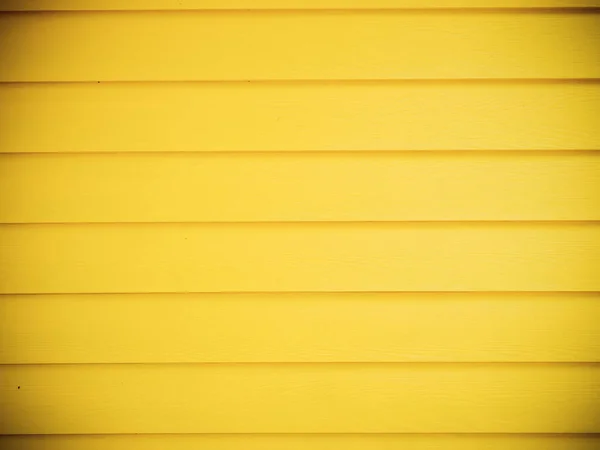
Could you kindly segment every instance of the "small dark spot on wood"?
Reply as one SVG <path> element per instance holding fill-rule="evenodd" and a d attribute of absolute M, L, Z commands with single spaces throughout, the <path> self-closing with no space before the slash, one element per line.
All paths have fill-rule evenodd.
<path fill-rule="evenodd" d="M 20 390 L 20 386 L 18 386 L 19 391 Z"/>

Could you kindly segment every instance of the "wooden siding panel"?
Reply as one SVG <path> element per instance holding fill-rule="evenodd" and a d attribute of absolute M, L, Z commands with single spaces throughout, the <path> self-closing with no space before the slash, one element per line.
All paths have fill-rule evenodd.
<path fill-rule="evenodd" d="M 600 47 L 600 14 L 543 12 L 535 14 L 513 12 L 461 12 L 445 11 L 409 13 L 405 11 L 239 12 L 165 12 L 159 13 L 150 12 L 58 13 L 6 13 L 0 16 L 2 63 L 0 67 L 0 81 L 135 81 L 352 79 L 361 80 L 367 79 L 594 78 L 600 77 L 600 61 L 593 50 Z"/>
<path fill-rule="evenodd" d="M 297 362 L 509 362 L 600 362 L 600 294 L 552 293 L 263 293 L 259 294 L 183 294 L 77 295 L 0 296 L 0 364 L 76 363 Z"/>
<path fill-rule="evenodd" d="M 600 15 L 586 14 L 450 13 L 412 14 L 388 12 L 364 12 L 359 14 L 332 12 L 310 13 L 193 13 L 189 12 L 165 13 L 6 14 L 0 17 L 0 24 L 10 45 L 10 51 L 5 50 L 0 81 L 105 81 L 312 79 L 491 78 L 595 78 L 600 74 L 600 65 L 589 49 L 600 46 Z M 72 40 L 73 33 L 81 38 Z"/>
<path fill-rule="evenodd" d="M 0 115 L 4 130 L 0 137 L 0 152 L 141 152 L 257 151 L 456 150 L 594 150 L 600 149 L 600 83 L 529 82 L 499 82 L 376 82 L 186 83 L 0 84 Z"/>
<path fill-rule="evenodd" d="M 227 222 L 298 221 L 507 220 L 600 220 L 600 154 L 581 152 L 462 152 L 314 153 L 182 154 L 70 154 L 0 155 L 0 221 L 7 223 L 114 222 Z"/>
<path fill-rule="evenodd" d="M 600 388 L 600 365 L 533 365 L 389 364 L 349 364 L 78 365 L 0 366 L 0 432 L 12 434 L 171 433 L 386 433 L 394 432 L 507 433 L 587 433 L 600 431 L 600 421 L 596 394 Z"/>
<path fill-rule="evenodd" d="M 600 228 L 596 224 L 576 223 L 381 223 L 193 224 L 37 225 L 0 225 L 0 272 L 3 278 L 0 287 L 2 293 L 82 293 L 268 291 L 592 291 L 600 289 Z"/>

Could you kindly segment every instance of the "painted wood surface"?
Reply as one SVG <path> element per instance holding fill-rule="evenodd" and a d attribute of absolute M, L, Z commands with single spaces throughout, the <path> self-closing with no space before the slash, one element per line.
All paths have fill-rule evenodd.
<path fill-rule="evenodd" d="M 0 222 L 9 223 L 118 222 L 273 222 L 296 221 L 437 221 L 600 220 L 600 154 L 589 152 L 532 152 L 342 152 L 250 153 L 70 154 L 0 155 Z"/>
<path fill-rule="evenodd" d="M 0 113 L 4 131 L 0 137 L 1 152 L 180 152 L 265 151 L 490 150 L 594 150 L 600 148 L 600 85 L 594 82 L 587 83 L 500 81 L 473 82 L 418 81 L 356 82 L 303 82 L 128 83 L 0 84 Z"/>
<path fill-rule="evenodd" d="M 600 446 L 600 301 L 599 169 L 600 125 L 599 1 L 595 0 L 256 0 L 139 0 L 135 1 L 11 0 L 0 3 L 0 388 L 0 438 L 0 447 L 21 450 L 217 449 L 592 450 Z"/>
<path fill-rule="evenodd" d="M 600 362 L 600 293 L 488 293 L 312 293 L 162 294 L 26 295 L 0 296 L 0 364 L 147 363 L 272 362 Z"/>
<path fill-rule="evenodd" d="M 600 431 L 596 394 L 600 388 L 600 369 L 599 365 L 495 364 L 466 365 L 462 364 L 233 364 L 225 365 L 74 365 L 0 366 L 0 432 L 12 434 L 181 433 L 442 433 L 590 433 Z"/>
<path fill-rule="evenodd" d="M 583 12 L 494 12 L 417 11 L 345 11 L 193 12 L 188 10 L 179 12 L 95 13 L 5 14 L 0 17 L 0 27 L 3 31 L 3 63 L 0 69 L 0 81 L 148 81 L 233 80 L 378 79 L 567 78 L 592 79 L 600 76 L 600 61 L 593 50 L 600 47 L 600 15 Z"/>
<path fill-rule="evenodd" d="M 334 223 L 212 224 L 0 225 L 0 270 L 2 274 L 1 293 L 110 293 L 284 291 L 592 291 L 600 289 L 600 226 L 588 223 Z"/>

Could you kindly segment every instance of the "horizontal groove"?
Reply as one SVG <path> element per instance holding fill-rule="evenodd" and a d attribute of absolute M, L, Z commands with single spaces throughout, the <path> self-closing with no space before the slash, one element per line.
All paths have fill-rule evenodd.
<path fill-rule="evenodd" d="M 379 361 L 329 361 L 325 362 L 321 361 L 310 362 L 306 361 L 286 361 L 218 362 L 210 361 L 208 362 L 131 362 L 65 363 L 60 362 L 52 363 L 38 363 L 0 364 L 0 369 L 8 367 L 79 367 L 88 366 L 97 367 L 101 366 L 108 367 L 125 366 L 132 367 L 145 366 L 149 367 L 166 366 L 185 366 L 189 367 L 208 366 L 248 367 L 265 366 L 279 367 L 284 366 L 296 366 L 300 367 L 311 366 L 352 366 L 373 367 L 377 366 L 420 367 L 450 367 L 454 366 L 461 367 L 469 366 L 474 367 L 492 367 L 507 366 L 536 367 L 544 366 L 561 367 L 567 366 L 574 367 L 600 367 L 600 362 L 578 361 L 557 362 L 553 361 L 471 361 L 453 361 L 449 362 L 429 361 Z"/>
<path fill-rule="evenodd" d="M 212 436 L 217 437 L 240 436 L 252 437 L 285 436 L 309 436 L 313 437 L 326 436 L 406 436 L 425 437 L 429 436 L 448 437 L 521 437 L 525 438 L 546 437 L 553 437 L 576 438 L 581 437 L 600 438 L 600 433 L 515 433 L 511 432 L 503 433 L 493 433 L 483 432 L 465 433 L 457 432 L 453 433 L 447 432 L 424 432 L 390 433 L 386 432 L 378 433 L 360 433 L 330 432 L 316 433 L 312 432 L 302 433 L 289 433 L 285 432 L 275 433 L 256 432 L 258 433 L 111 433 L 99 434 L 95 433 L 87 434 L 72 434 L 68 433 L 62 434 L 11 434 L 2 436 L 33 438 L 40 437 L 92 437 L 113 436 L 134 437 L 171 436 L 169 437 L 182 436 Z"/>
<path fill-rule="evenodd" d="M 298 8 L 270 8 L 262 7 L 206 9 L 198 8 L 174 9 L 53 9 L 27 10 L 12 10 L 0 7 L 0 13 L 5 14 L 58 14 L 115 13 L 124 14 L 147 13 L 190 13 L 213 14 L 227 14 L 268 13 L 279 14 L 283 13 L 298 14 L 332 13 L 349 14 L 378 13 L 425 14 L 448 13 L 477 14 L 481 13 L 488 14 L 506 13 L 511 14 L 531 14 L 542 13 L 546 14 L 583 13 L 600 13 L 600 7 L 595 6 L 555 7 L 490 7 L 486 6 L 478 7 L 432 7 L 428 8 L 418 7 L 379 7 L 363 8 L 359 7 L 353 8 L 316 8 L 312 7 Z"/>
<path fill-rule="evenodd" d="M 348 85 L 381 84 L 485 84 L 493 85 L 512 84 L 520 85 L 539 84 L 549 85 L 560 84 L 600 84 L 600 78 L 392 78 L 382 78 L 380 79 L 249 79 L 239 79 L 217 80 L 213 79 L 195 80 L 82 80 L 56 81 L 0 81 L 0 85 L 24 86 L 31 85 L 83 85 L 105 84 L 117 85 L 178 84 L 283 84 L 293 85 L 306 84 L 320 85 L 333 84 L 337 85 L 341 83 Z"/>
<path fill-rule="evenodd" d="M 569 225 L 600 225 L 600 220 L 413 220 L 391 221 L 338 221 L 329 220 L 325 221 L 201 221 L 170 222 L 168 221 L 136 222 L 20 222 L 0 223 L 0 226 L 76 226 L 85 225 L 90 226 L 94 225 L 101 226 L 163 226 L 167 225 L 180 226 L 212 226 L 216 225 L 237 227 L 238 226 L 379 226 L 384 227 L 410 225 L 435 226 L 443 225 L 452 226 L 517 226 L 540 225 L 552 226 Z"/>
<path fill-rule="evenodd" d="M 286 294 L 290 293 L 299 294 L 339 294 L 337 295 L 358 293 L 367 294 L 388 294 L 392 293 L 401 294 L 418 294 L 422 293 L 437 294 L 480 294 L 484 295 L 489 294 L 520 294 L 524 293 L 537 294 L 585 294 L 600 293 L 600 291 L 560 291 L 556 290 L 542 291 L 521 291 L 517 290 L 513 291 L 509 290 L 495 291 L 480 291 L 476 290 L 468 291 L 461 290 L 453 291 L 376 291 L 364 290 L 366 291 L 347 291 L 333 290 L 327 291 L 323 290 L 315 291 L 279 291 L 275 290 L 271 291 L 260 290 L 252 291 L 229 290 L 209 291 L 191 291 L 151 291 L 145 292 L 141 291 L 121 292 L 117 291 L 105 292 L 91 291 L 75 292 L 71 291 L 67 292 L 8 292 L 0 293 L 0 301 L 3 296 L 58 296 L 71 295 L 75 296 L 82 295 L 96 295 L 100 296 L 105 295 L 196 295 L 209 294 L 213 295 L 222 294 L 232 295 L 249 294 L 255 295 L 268 294 Z"/>
<path fill-rule="evenodd" d="M 151 157 L 155 158 L 166 157 L 224 157 L 230 155 L 245 157 L 265 156 L 274 158 L 279 157 L 299 158 L 306 157 L 355 157 L 392 158 L 396 156 L 405 155 L 424 157 L 454 156 L 459 157 L 474 157 L 486 156 L 511 158 L 518 155 L 539 157 L 550 156 L 568 156 L 597 154 L 598 150 L 584 149 L 538 149 L 502 149 L 468 150 L 457 149 L 449 150 L 337 150 L 270 151 L 248 150 L 200 151 L 196 152 L 186 151 L 106 151 L 84 152 L 67 152 L 63 151 L 43 152 L 0 152 L 0 158 L 8 157 L 31 158 L 38 156 L 49 157 L 66 157 L 73 158 L 126 156 L 131 157 Z"/>
<path fill-rule="evenodd" d="M 76 293 L 72 292 L 64 293 L 18 293 L 12 294 L 4 293 L 0 294 L 0 302 L 3 297 L 19 297 L 44 296 L 48 297 L 59 296 L 160 296 L 168 295 L 187 296 L 207 295 L 208 296 L 220 295 L 227 296 L 243 296 L 250 295 L 254 296 L 263 295 L 275 296 L 318 295 L 343 295 L 356 296 L 363 295 L 367 296 L 374 295 L 388 296 L 397 295 L 434 295 L 445 296 L 470 295 L 474 296 L 487 295 L 494 296 L 492 295 L 504 296 L 508 295 L 523 296 L 539 296 L 539 295 L 560 297 L 565 295 L 582 296 L 590 296 L 594 297 L 600 294 L 600 291 L 460 291 L 455 291 L 227 291 L 211 292 L 207 291 L 165 292 L 86 292 Z"/>
<path fill-rule="evenodd" d="M 68 152 L 64 151 L 38 152 L 29 151 L 25 152 L 0 152 L 0 157 L 9 156 L 25 157 L 29 155 L 34 156 L 48 156 L 53 155 L 75 157 L 83 157 L 93 155 L 111 156 L 124 155 L 128 156 L 139 155 L 149 156 L 154 155 L 158 157 L 176 155 L 218 156 L 233 155 L 243 156 L 260 155 L 288 155 L 293 158 L 303 155 L 317 156 L 322 155 L 336 156 L 359 155 L 374 157 L 387 155 L 391 156 L 401 154 L 440 155 L 444 154 L 457 155 L 464 155 L 501 154 L 513 156 L 519 154 L 543 156 L 554 155 L 593 154 L 600 151 L 600 149 L 542 149 L 538 150 L 524 149 L 505 149 L 457 150 L 442 150 L 438 149 L 426 150 L 283 150 L 279 151 L 241 150 L 195 151 L 102 151 Z"/>

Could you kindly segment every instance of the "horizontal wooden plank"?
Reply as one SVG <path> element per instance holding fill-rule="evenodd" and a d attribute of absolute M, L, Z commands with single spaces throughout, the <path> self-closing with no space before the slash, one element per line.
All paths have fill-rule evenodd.
<path fill-rule="evenodd" d="M 596 450 L 600 447 L 600 437 L 592 435 L 464 435 L 356 434 L 279 434 L 195 435 L 76 435 L 14 436 L 0 436 L 0 447 L 12 450 L 135 450 L 195 450 L 199 449 L 224 450 L 353 450 L 492 450 Z"/>
<path fill-rule="evenodd" d="M 270 291 L 600 291 L 600 225 L 588 223 L 504 223 L 341 223 L 163 224 L 13 225 L 0 225 L 0 253 L 1 293 L 84 293 Z"/>
<path fill-rule="evenodd" d="M 146 152 L 243 151 L 461 150 L 564 150 L 597 150 L 600 146 L 600 84 L 593 83 L 531 82 L 309 82 L 233 83 L 0 84 L 0 114 L 3 124 L 0 145 L 0 152 Z"/>
<path fill-rule="evenodd" d="M 68 154 L 0 155 L 0 221 L 7 223 L 114 222 L 327 221 L 476 220 L 600 220 L 600 152 L 475 152 L 299 153 L 92 154 L 80 155 Z"/>
<path fill-rule="evenodd" d="M 193 12 L 189 11 L 112 13 L 7 13 L 0 16 L 0 27 L 3 31 L 2 47 L 3 63 L 0 67 L 0 81 L 18 82 L 73 81 L 162 81 L 215 80 L 393 79 L 550 78 L 600 78 L 600 61 L 595 50 L 600 47 L 600 14 L 546 11 L 537 13 L 464 11 L 409 12 L 389 11 L 333 11 Z"/>
<path fill-rule="evenodd" d="M 600 362 L 600 294 L 552 293 L 458 293 L 422 293 L 264 294 L 166 294 L 0 296 L 0 364 L 76 363 L 280 362 L 433 362 Z"/>
<path fill-rule="evenodd" d="M 180 0 L 176 1 L 168 0 L 87 0 L 83 2 L 79 0 L 3 0 L 0 4 L 0 11 L 75 11 L 132 10 L 247 10 L 273 9 L 277 10 L 298 9 L 390 9 L 485 8 L 577 8 L 600 7 L 600 1 L 596 0 L 287 0 L 283 2 L 279 0 L 254 0 L 250 3 L 246 0 Z"/>
<path fill-rule="evenodd" d="M 600 431 L 596 393 L 600 388 L 600 365 L 569 365 L 351 364 L 209 364 L 205 365 L 49 365 L 0 367 L 0 433 L 9 434 L 187 433 L 396 433 L 400 432 L 497 433 L 587 433 Z"/>

